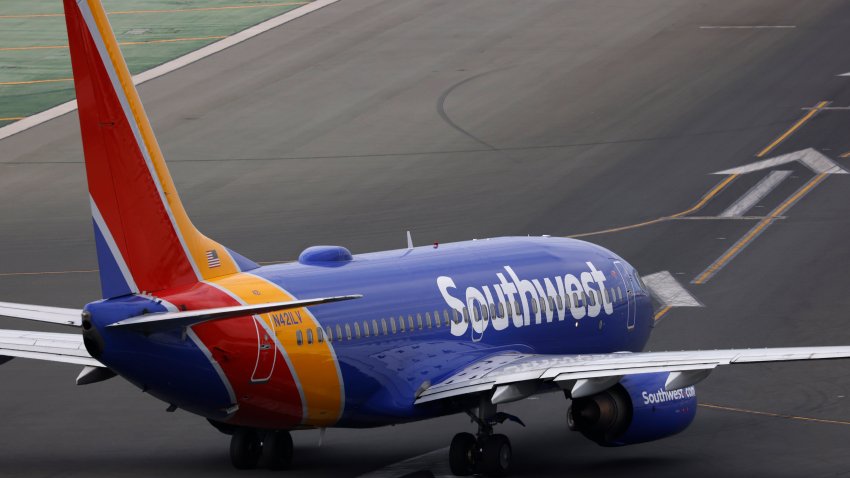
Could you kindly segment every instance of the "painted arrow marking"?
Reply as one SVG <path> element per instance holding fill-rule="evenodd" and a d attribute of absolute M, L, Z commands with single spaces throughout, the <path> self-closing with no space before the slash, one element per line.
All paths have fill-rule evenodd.
<path fill-rule="evenodd" d="M 739 167 L 713 173 L 719 175 L 744 174 L 772 168 L 797 161 L 803 164 L 817 174 L 847 174 L 849 173 L 832 160 L 819 152 L 813 148 L 806 149 L 770 158 Z"/>
<path fill-rule="evenodd" d="M 656 273 L 643 276 L 641 278 L 655 298 L 665 307 L 703 307 L 703 305 L 681 285 L 669 271 L 662 271 Z"/>
<path fill-rule="evenodd" d="M 650 292 L 661 304 L 661 306 L 654 317 L 656 323 L 674 307 L 703 307 L 703 305 L 678 282 L 668 270 L 640 277 L 646 285 Z"/>
<path fill-rule="evenodd" d="M 756 205 L 792 173 L 789 171 L 780 171 L 772 171 L 724 211 L 718 216 L 725 218 L 740 217 Z"/>

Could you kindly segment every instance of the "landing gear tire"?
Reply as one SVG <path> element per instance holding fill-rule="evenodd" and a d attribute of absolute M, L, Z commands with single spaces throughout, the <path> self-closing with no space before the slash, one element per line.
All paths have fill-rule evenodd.
<path fill-rule="evenodd" d="M 460 433 L 455 435 L 450 445 L 449 458 L 450 469 L 453 474 L 457 476 L 467 476 L 472 475 L 475 471 L 477 448 L 477 440 L 471 433 Z"/>
<path fill-rule="evenodd" d="M 257 467 L 262 453 L 262 443 L 259 435 L 255 430 L 240 428 L 234 432 L 231 438 L 230 449 L 231 461 L 235 469 L 252 469 Z"/>
<path fill-rule="evenodd" d="M 512 462 L 512 448 L 509 440 L 506 435 L 496 434 L 485 438 L 481 447 L 481 454 L 480 471 L 487 476 L 504 476 L 508 474 L 510 470 Z"/>
<path fill-rule="evenodd" d="M 292 462 L 293 454 L 293 442 L 289 431 L 269 431 L 266 435 L 262 445 L 262 463 L 264 467 L 273 470 L 281 470 L 289 468 Z"/>

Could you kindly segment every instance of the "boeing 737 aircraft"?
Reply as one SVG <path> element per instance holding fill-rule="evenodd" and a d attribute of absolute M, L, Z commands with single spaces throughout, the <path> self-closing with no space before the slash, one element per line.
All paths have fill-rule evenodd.
<path fill-rule="evenodd" d="M 512 464 L 511 446 L 507 436 L 493 432 L 500 423 L 520 420 L 497 410 L 499 405 L 545 392 L 561 392 L 571 401 L 566 425 L 602 446 L 621 446 L 661 439 L 685 430 L 695 417 L 697 400 L 694 385 L 720 365 L 850 357 L 850 347 L 832 347 L 642 353 L 653 326 L 653 305 L 636 269 L 615 253 L 587 242 L 560 238 L 508 237 L 355 255 L 339 246 L 310 246 L 296 262 L 262 267 L 200 233 L 187 217 L 100 0 L 64 0 L 103 298 L 79 310 L 0 302 L 0 315 L 75 327 L 76 333 L 0 331 L 0 363 L 17 357 L 83 365 L 77 383 L 83 385 L 119 376 L 167 404 L 204 417 L 217 429 L 231 436 L 230 455 L 235 468 L 286 468 L 293 456 L 291 430 L 332 427 L 374 427 L 467 412 L 477 425 L 475 433 L 460 432 L 452 439 L 448 460 L 455 475 L 506 475 Z"/>

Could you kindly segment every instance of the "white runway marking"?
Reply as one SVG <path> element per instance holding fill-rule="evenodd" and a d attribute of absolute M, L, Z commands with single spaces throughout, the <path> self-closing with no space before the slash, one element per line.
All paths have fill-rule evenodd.
<path fill-rule="evenodd" d="M 706 25 L 698 27 L 701 29 L 795 29 L 797 25 L 729 25 Z"/>
<path fill-rule="evenodd" d="M 772 171 L 761 180 L 728 208 L 720 214 L 720 217 L 739 217 L 746 213 L 765 197 L 792 173 L 790 171 Z"/>
<path fill-rule="evenodd" d="M 446 447 L 393 464 L 379 470 L 362 475 L 358 478 L 396 478 L 417 472 L 426 471 L 430 471 L 435 478 L 450 477 L 454 476 L 449 469 L 448 460 L 449 449 Z"/>
<path fill-rule="evenodd" d="M 334 3 L 340 0 L 316 0 L 310 3 L 273 18 L 192 52 L 134 76 L 132 81 L 137 85 L 174 71 L 195 62 L 289 22 Z M 33 115 L 1 128 L 0 129 L 0 140 L 26 130 L 77 109 L 76 99 L 65 103 Z"/>
<path fill-rule="evenodd" d="M 844 169 L 832 160 L 813 148 L 806 149 L 781 155 L 752 163 L 739 167 L 713 173 L 719 175 L 744 174 L 783 165 L 791 162 L 798 161 L 806 166 L 817 174 L 849 174 Z"/>
<path fill-rule="evenodd" d="M 703 305 L 684 288 L 673 276 L 669 271 L 662 271 L 660 272 L 641 277 L 654 296 L 666 307 L 703 307 Z"/>

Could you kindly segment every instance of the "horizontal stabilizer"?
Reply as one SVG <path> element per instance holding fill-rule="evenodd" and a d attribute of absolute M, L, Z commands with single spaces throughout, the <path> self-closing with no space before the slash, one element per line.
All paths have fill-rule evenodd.
<path fill-rule="evenodd" d="M 316 305 L 343 301 L 361 298 L 360 294 L 343 296 L 268 303 L 176 312 L 152 313 L 139 316 L 113 323 L 108 327 L 126 327 L 147 332 L 172 328 L 189 326 L 207 321 L 255 315 L 284 310 L 300 308 Z"/>
<path fill-rule="evenodd" d="M 33 305 L 0 302 L 0 316 L 66 325 L 81 327 L 81 310 Z"/>

